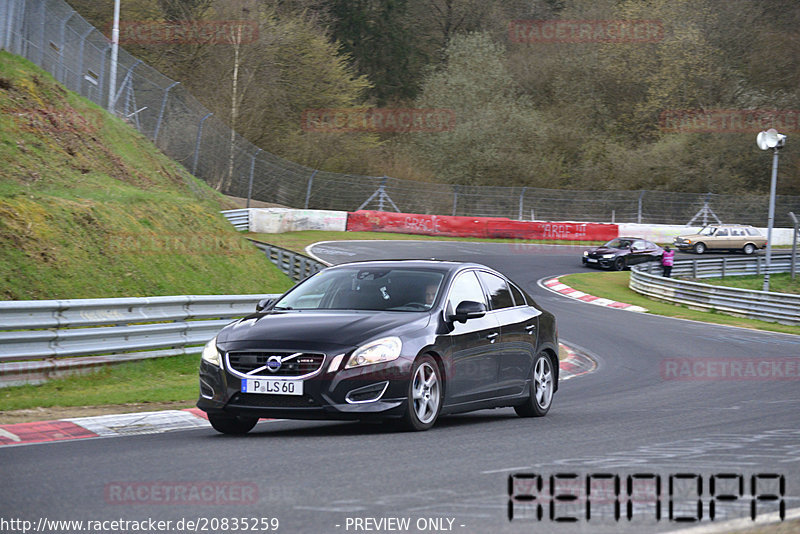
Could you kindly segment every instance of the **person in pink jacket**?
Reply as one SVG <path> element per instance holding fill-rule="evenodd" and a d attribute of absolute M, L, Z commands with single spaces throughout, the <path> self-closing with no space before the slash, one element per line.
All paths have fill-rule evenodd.
<path fill-rule="evenodd" d="M 661 261 L 663 272 L 663 277 L 670 277 L 674 261 L 675 251 L 671 250 L 669 246 L 665 246 Z"/>

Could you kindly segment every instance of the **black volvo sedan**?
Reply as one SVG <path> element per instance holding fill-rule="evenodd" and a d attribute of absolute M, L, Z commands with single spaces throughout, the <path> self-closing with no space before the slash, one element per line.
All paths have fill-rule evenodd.
<path fill-rule="evenodd" d="M 331 267 L 311 276 L 274 301 L 261 301 L 256 313 L 226 326 L 203 350 L 200 368 L 200 397 L 197 404 L 218 432 L 238 435 L 252 429 L 260 417 L 299 419 L 393 419 L 409 430 L 428 430 L 440 415 L 497 407 L 513 407 L 521 417 L 543 416 L 549 411 L 558 383 L 558 344 L 555 317 L 535 304 L 525 292 L 503 275 L 481 264 L 437 261 L 406 260 L 358 262 Z"/>

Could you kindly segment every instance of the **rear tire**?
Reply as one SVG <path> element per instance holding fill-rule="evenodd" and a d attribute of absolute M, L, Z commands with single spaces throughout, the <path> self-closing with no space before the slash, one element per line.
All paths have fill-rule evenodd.
<path fill-rule="evenodd" d="M 749 243 L 744 246 L 742 250 L 743 250 L 744 254 L 749 255 L 753 254 L 755 252 L 756 248 L 753 244 Z"/>
<path fill-rule="evenodd" d="M 552 399 L 554 391 L 554 381 L 553 364 L 549 356 L 545 353 L 540 353 L 535 359 L 532 371 L 532 378 L 529 398 L 521 405 L 514 407 L 516 414 L 522 417 L 541 417 L 547 414 L 552 404 Z"/>
<path fill-rule="evenodd" d="M 258 418 L 242 416 L 216 415 L 209 414 L 208 419 L 214 429 L 223 434 L 240 435 L 245 434 L 251 430 L 258 422 Z"/>
<path fill-rule="evenodd" d="M 409 382 L 407 398 L 407 410 L 401 421 L 404 428 L 411 431 L 422 431 L 427 430 L 435 424 L 441 410 L 443 398 L 443 387 L 440 370 L 434 358 L 428 355 L 424 355 L 416 359 L 412 367 L 411 378 Z"/>
<path fill-rule="evenodd" d="M 706 251 L 706 247 L 704 243 L 698 243 L 694 245 L 693 249 L 696 254 L 702 254 Z"/>

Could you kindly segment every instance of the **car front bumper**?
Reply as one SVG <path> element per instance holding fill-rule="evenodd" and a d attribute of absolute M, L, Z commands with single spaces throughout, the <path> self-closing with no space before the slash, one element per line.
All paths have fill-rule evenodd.
<path fill-rule="evenodd" d="M 604 268 L 611 268 L 616 258 L 611 258 L 607 259 L 603 258 L 589 258 L 584 256 L 582 259 L 584 265 L 589 266 L 596 266 Z"/>
<path fill-rule="evenodd" d="M 221 414 L 250 416 L 266 418 L 355 420 L 360 419 L 401 417 L 405 412 L 408 387 L 413 361 L 402 357 L 392 362 L 350 369 L 344 369 L 331 373 L 326 372 L 328 361 L 324 361 L 321 373 L 303 379 L 303 395 L 280 395 L 242 392 L 242 379 L 225 369 L 201 360 L 200 371 L 200 396 L 196 406 L 209 414 Z"/>

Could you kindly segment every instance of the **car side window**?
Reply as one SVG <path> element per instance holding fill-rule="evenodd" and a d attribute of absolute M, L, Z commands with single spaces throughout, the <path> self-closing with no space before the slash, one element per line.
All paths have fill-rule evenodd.
<path fill-rule="evenodd" d="M 451 286 L 448 301 L 449 309 L 454 312 L 459 304 L 464 301 L 473 301 L 486 304 L 485 295 L 476 275 L 475 271 L 468 271 L 458 275 Z"/>
<path fill-rule="evenodd" d="M 724 237 L 728 236 L 728 230 L 726 229 L 719 229 L 717 232 L 716 236 L 719 237 Z"/>
<path fill-rule="evenodd" d="M 521 306 L 527 304 L 525 298 L 520 289 L 518 289 L 514 284 L 509 284 L 511 289 L 514 300 L 516 306 Z"/>
<path fill-rule="evenodd" d="M 747 233 L 751 236 L 759 236 L 761 235 L 756 229 L 752 228 L 747 228 Z"/>
<path fill-rule="evenodd" d="M 647 247 L 644 240 L 637 240 L 633 243 L 632 247 L 637 249 L 638 250 L 643 250 Z"/>
<path fill-rule="evenodd" d="M 504 279 L 490 273 L 483 272 L 479 272 L 479 277 L 486 287 L 489 294 L 491 309 L 495 310 L 505 308 L 509 308 L 514 306 L 513 300 L 509 289 Z"/>

